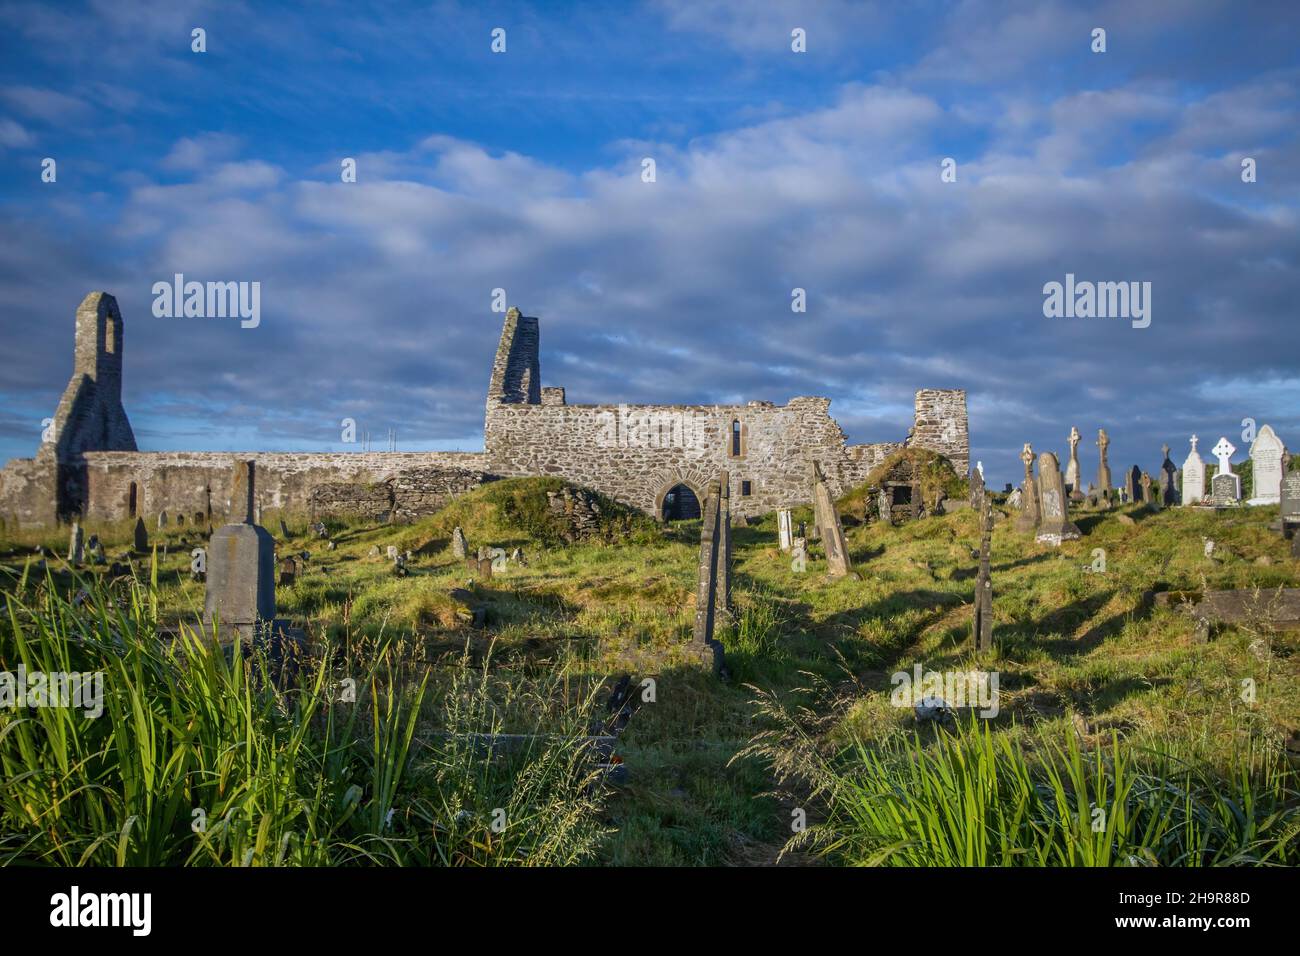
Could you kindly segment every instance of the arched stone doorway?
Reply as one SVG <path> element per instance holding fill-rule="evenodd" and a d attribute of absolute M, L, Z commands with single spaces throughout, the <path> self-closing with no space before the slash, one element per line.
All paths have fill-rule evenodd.
<path fill-rule="evenodd" d="M 669 521 L 695 519 L 701 517 L 701 509 L 699 500 L 694 490 L 685 484 L 677 484 L 668 489 L 663 495 L 660 508 L 660 514 L 663 520 Z"/>

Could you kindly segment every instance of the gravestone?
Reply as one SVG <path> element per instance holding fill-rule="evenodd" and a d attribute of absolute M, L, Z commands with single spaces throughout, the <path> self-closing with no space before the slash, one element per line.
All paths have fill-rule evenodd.
<path fill-rule="evenodd" d="M 1107 496 L 1112 487 L 1111 478 L 1111 473 L 1108 463 L 1108 448 L 1110 441 L 1104 428 L 1099 429 L 1097 443 L 1099 452 L 1098 489 Z"/>
<path fill-rule="evenodd" d="M 983 504 L 986 496 L 986 492 L 983 475 L 981 470 L 978 468 L 972 471 L 970 479 L 970 506 L 978 512 L 982 513 Z"/>
<path fill-rule="evenodd" d="M 1015 488 L 1010 491 L 1006 502 L 1008 506 L 1014 509 L 1020 509 L 1022 500 L 1022 493 L 1019 488 Z"/>
<path fill-rule="evenodd" d="M 1287 471 L 1283 476 L 1280 488 L 1280 515 L 1285 531 L 1288 524 L 1293 526 L 1300 523 L 1300 471 Z"/>
<path fill-rule="evenodd" d="M 1300 471 L 1289 470 L 1289 455 L 1284 458 L 1285 467 L 1280 490 L 1280 525 L 1284 537 L 1292 540 L 1292 557 L 1300 557 L 1300 534 L 1296 534 L 1300 527 Z"/>
<path fill-rule="evenodd" d="M 185 516 L 183 512 L 177 514 L 176 523 L 178 528 L 183 527 L 185 523 Z"/>
<path fill-rule="evenodd" d="M 792 544 L 792 517 L 790 509 L 778 509 L 777 513 L 778 523 L 779 549 L 784 552 L 790 551 Z"/>
<path fill-rule="evenodd" d="M 143 553 L 148 551 L 149 547 L 149 540 L 142 516 L 137 519 L 134 531 L 134 537 L 133 546 L 135 551 Z"/>
<path fill-rule="evenodd" d="M 1230 459 L 1237 449 L 1224 436 L 1219 439 L 1212 451 L 1217 460 L 1217 471 L 1211 482 L 1211 502 L 1217 507 L 1237 506 L 1241 499 L 1240 477 L 1232 472 Z"/>
<path fill-rule="evenodd" d="M 807 539 L 803 536 L 793 536 L 791 546 L 791 569 L 797 573 L 801 573 L 806 571 L 807 561 Z"/>
<path fill-rule="evenodd" d="M 461 527 L 454 527 L 451 540 L 453 556 L 459 559 L 465 559 L 468 553 L 468 545 Z"/>
<path fill-rule="evenodd" d="M 84 557 L 83 537 L 84 537 L 82 529 L 77 521 L 73 521 L 71 528 L 70 541 L 68 560 L 72 565 L 80 565 Z"/>
<path fill-rule="evenodd" d="M 376 545 L 372 545 L 368 552 L 368 556 L 373 558 L 378 557 L 382 554 L 379 547 L 376 543 Z"/>
<path fill-rule="evenodd" d="M 1215 475 L 1211 480 L 1211 487 L 1210 502 L 1217 507 L 1228 507 L 1237 505 L 1240 500 L 1240 482 L 1239 477 L 1231 473 L 1221 473 Z"/>
<path fill-rule="evenodd" d="M 291 536 L 290 532 L 284 519 L 280 517 L 279 522 L 280 529 L 283 537 L 287 539 Z"/>
<path fill-rule="evenodd" d="M 1032 472 L 1034 457 L 1030 442 L 1025 444 L 1020 457 L 1024 466 L 1025 473 L 1021 491 L 1020 512 L 1013 525 L 1015 531 L 1022 534 L 1033 533 L 1039 525 L 1041 518 L 1039 491 Z"/>
<path fill-rule="evenodd" d="M 207 570 L 204 621 L 209 627 L 217 621 L 219 640 L 249 643 L 256 637 L 259 627 L 271 625 L 275 619 L 274 574 L 275 570 L 274 541 L 265 529 L 253 523 L 255 478 L 253 461 L 237 461 L 235 465 L 229 514 L 237 520 L 214 531 L 206 553 Z"/>
<path fill-rule="evenodd" d="M 826 484 L 818 463 L 814 461 L 812 465 L 812 493 L 816 525 L 821 529 L 821 536 L 827 559 L 828 573 L 833 578 L 844 577 L 851 569 L 846 544 L 839 515 L 829 488 Z M 914 505 L 920 494 L 914 491 Z"/>
<path fill-rule="evenodd" d="M 1144 501 L 1151 507 L 1155 507 L 1157 504 L 1154 500 L 1152 491 L 1153 483 L 1151 477 L 1146 472 L 1142 472 L 1140 477 L 1139 484 L 1140 492 Z"/>
<path fill-rule="evenodd" d="M 715 624 L 728 626 L 731 622 L 732 606 L 731 592 L 732 586 L 732 566 L 733 552 L 729 488 L 730 484 L 729 472 L 723 469 L 720 473 L 720 490 L 718 520 L 717 583 L 715 590 Z"/>
<path fill-rule="evenodd" d="M 1126 474 L 1126 481 L 1124 489 L 1127 495 L 1128 501 L 1135 503 L 1142 500 L 1142 488 L 1141 484 L 1142 472 L 1138 466 L 1134 465 Z"/>
<path fill-rule="evenodd" d="M 1077 449 L 1081 437 L 1077 427 L 1072 426 L 1069 438 L 1070 457 L 1065 476 L 1066 489 L 1072 500 L 1081 501 L 1085 497 L 1081 491 L 1080 470 Z"/>
<path fill-rule="evenodd" d="M 393 561 L 397 561 L 399 554 L 399 549 L 393 545 L 388 545 L 385 552 L 388 560 Z"/>
<path fill-rule="evenodd" d="M 878 493 L 877 500 L 877 506 L 880 520 L 887 524 L 892 524 L 892 508 L 889 496 L 885 489 L 881 488 Z"/>
<path fill-rule="evenodd" d="M 168 526 L 168 515 L 165 509 L 158 514 L 157 521 L 157 527 L 160 531 Z"/>
<path fill-rule="evenodd" d="M 1182 466 L 1182 487 L 1180 501 L 1183 506 L 1199 503 L 1205 497 L 1205 476 L 1204 463 L 1197 449 L 1198 437 L 1194 434 L 1190 439 L 1191 449 Z"/>
<path fill-rule="evenodd" d="M 1167 507 L 1177 504 L 1179 500 L 1177 488 L 1177 468 L 1169 457 L 1169 445 L 1162 445 L 1163 459 L 1161 466 L 1160 491 L 1162 504 Z"/>
<path fill-rule="evenodd" d="M 1278 504 L 1280 500 L 1280 492 L 1283 473 L 1282 466 L 1283 444 L 1270 425 L 1265 424 L 1258 432 L 1249 452 L 1252 466 L 1252 497 L 1246 502 L 1250 505 L 1263 505 Z"/>
<path fill-rule="evenodd" d="M 1064 485 L 1056 455 L 1051 452 L 1044 452 L 1039 457 L 1038 464 L 1041 506 L 1041 521 L 1035 541 L 1059 546 L 1062 541 L 1079 539 L 1082 533 L 1068 518 L 1068 499 L 1064 491 Z"/>
<path fill-rule="evenodd" d="M 982 536 L 979 558 L 979 567 L 975 587 L 972 632 L 974 646 L 977 651 L 992 650 L 992 600 L 991 577 L 991 539 L 993 524 L 991 503 L 986 496 L 982 504 L 981 516 Z"/>
<path fill-rule="evenodd" d="M 295 585 L 297 570 L 297 565 L 294 557 L 286 557 L 280 562 L 279 582 L 279 586 L 287 587 Z"/>
<path fill-rule="evenodd" d="M 721 674 L 723 666 L 723 648 L 714 636 L 718 605 L 720 580 L 719 567 L 726 559 L 722 554 L 724 543 L 719 527 L 721 492 L 722 482 L 715 480 L 708 485 L 703 512 L 699 555 L 697 565 L 697 589 L 695 615 L 692 640 L 689 652 L 698 659 L 711 665 L 715 673 Z"/>

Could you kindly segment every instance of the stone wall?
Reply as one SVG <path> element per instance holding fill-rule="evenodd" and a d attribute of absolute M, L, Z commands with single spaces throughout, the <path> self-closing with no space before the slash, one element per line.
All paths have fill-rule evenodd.
<path fill-rule="evenodd" d="M 418 467 L 399 471 L 394 477 L 377 483 L 357 482 L 324 482 L 311 487 L 308 498 L 308 511 L 313 518 L 340 515 L 360 516 L 379 521 L 409 521 L 436 513 L 458 495 L 474 490 L 494 477 L 483 472 L 443 467 Z"/>
<path fill-rule="evenodd" d="M 829 414 L 829 398 L 797 396 L 781 407 L 761 400 L 741 405 L 566 405 L 555 399 L 563 389 L 540 388 L 539 321 L 512 309 L 507 315 L 492 372 L 485 421 L 485 449 L 491 472 L 504 476 L 554 475 L 658 516 L 666 493 L 677 484 L 686 484 L 703 502 L 708 481 L 729 470 L 732 512 L 748 517 L 810 501 L 810 462 L 819 461 L 832 494 L 838 496 L 862 481 L 900 442 L 847 446 L 843 432 Z M 960 474 L 969 466 L 969 444 L 964 390 L 926 390 L 916 392 L 916 422 L 907 443 L 949 456 Z"/>
<path fill-rule="evenodd" d="M 965 389 L 921 389 L 915 393 L 915 423 L 910 445 L 938 452 L 948 458 L 958 476 L 965 476 L 969 469 L 969 439 Z"/>
<path fill-rule="evenodd" d="M 799 396 L 782 407 L 760 401 L 742 405 L 633 405 L 629 406 L 501 404 L 489 410 L 485 428 L 488 469 L 501 476 L 552 475 L 595 490 L 654 515 L 659 515 L 664 495 L 676 484 L 686 484 L 703 501 L 707 483 L 723 469 L 730 471 L 732 511 L 749 517 L 810 500 L 808 477 L 811 460 L 820 461 L 833 492 L 838 495 L 864 478 L 897 444 L 846 446 L 843 432 L 829 414 L 829 399 Z M 732 430 L 738 423 L 744 432 L 739 455 L 733 454 Z"/>
<path fill-rule="evenodd" d="M 372 486 L 394 480 L 404 471 L 433 468 L 482 473 L 485 457 L 480 453 L 439 452 L 327 453 L 215 453 L 175 452 L 143 453 L 97 452 L 85 455 L 90 494 L 86 518 L 93 520 L 116 520 L 130 516 L 131 485 L 135 485 L 136 515 L 151 515 L 166 509 L 169 513 L 204 514 L 223 521 L 228 512 L 230 482 L 236 460 L 253 460 L 256 465 L 258 500 L 263 508 L 306 515 L 310 513 L 312 489 L 320 485 L 340 483 Z M 418 496 L 412 487 L 413 501 Z"/>
<path fill-rule="evenodd" d="M 390 513 L 403 520 L 434 512 L 452 498 L 496 476 L 555 475 L 658 517 L 666 492 L 683 483 L 703 501 L 709 481 L 728 469 L 732 512 L 748 517 L 810 501 L 810 463 L 818 460 L 832 493 L 838 496 L 862 481 L 899 443 L 848 445 L 824 397 L 795 397 L 783 406 L 757 400 L 743 405 L 568 405 L 563 387 L 541 387 L 539 320 L 508 311 L 489 380 L 482 453 L 249 453 L 137 452 L 120 399 L 122 323 L 113 297 L 94 292 L 77 311 L 75 372 L 56 415 L 63 429 L 59 446 L 44 445 L 36 458 L 11 461 L 0 473 L 0 516 L 23 526 L 45 525 L 78 511 L 89 520 L 115 520 L 162 511 L 225 520 L 234 461 L 250 459 L 256 463 L 261 507 L 299 514 Z M 970 466 L 965 394 L 963 390 L 924 389 L 916 393 L 916 423 L 906 443 L 944 453 L 961 475 Z"/>

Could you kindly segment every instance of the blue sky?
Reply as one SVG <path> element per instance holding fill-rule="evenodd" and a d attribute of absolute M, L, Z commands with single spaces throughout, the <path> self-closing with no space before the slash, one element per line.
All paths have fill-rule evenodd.
<path fill-rule="evenodd" d="M 92 288 L 115 293 L 125 316 L 125 400 L 142 449 L 341 449 L 338 420 L 352 416 L 380 447 L 392 427 L 401 449 L 480 447 L 484 388 L 502 317 L 490 310 L 492 288 L 542 321 L 543 383 L 566 386 L 570 402 L 725 402 L 824 394 L 853 442 L 902 439 L 916 387 L 968 388 L 974 452 L 996 483 L 1017 479 L 1021 443 L 1064 454 L 1070 426 L 1081 428 L 1085 474 L 1095 470 L 1095 429 L 1108 428 L 1115 473 L 1135 461 L 1154 473 L 1163 441 L 1180 462 L 1191 433 L 1240 441 L 1241 419 L 1253 418 L 1300 447 L 1300 148 L 1300 9 L 1293 3 L 799 3 L 763 2 L 311 4 L 114 2 L 43 4 L 0 1 L 0 215 L 7 241 L 0 250 L 0 458 L 31 456 L 70 372 L 73 309 Z M 1151 281 L 1152 324 L 1043 318 L 1043 285 L 1069 274 L 1096 281 Z M 151 286 L 179 271 L 191 279 L 262 282 L 262 322 L 153 317 Z M 342 158 L 357 159 L 358 182 L 339 182 Z M 791 288 L 807 289 L 808 312 L 790 312 Z M 57 183 L 40 182 L 42 158 L 57 159 Z M 944 157 L 958 161 L 957 183 L 939 181 Z M 207 30 L 207 53 L 190 51 L 192 28 Z M 1106 29 L 1107 52 L 1090 52 L 1092 28 Z M 1241 158 L 1257 161 L 1258 181 L 1241 182 Z M 491 30 L 506 29 L 506 53 L 491 53 Z M 793 28 L 807 31 L 807 53 L 790 51 Z M 642 158 L 656 159 L 657 182 L 641 182 Z"/>

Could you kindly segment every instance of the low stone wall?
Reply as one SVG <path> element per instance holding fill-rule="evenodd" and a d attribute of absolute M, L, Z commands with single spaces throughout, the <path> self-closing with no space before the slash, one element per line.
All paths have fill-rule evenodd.
<path fill-rule="evenodd" d="M 319 486 L 341 484 L 371 487 L 393 481 L 404 472 L 431 468 L 449 471 L 479 473 L 487 471 L 482 453 L 433 452 L 429 453 L 149 453 L 93 452 L 84 454 L 89 492 L 88 519 L 111 521 L 129 517 L 134 485 L 135 514 L 147 516 L 160 512 L 212 515 L 215 520 L 224 520 L 229 510 L 230 482 L 236 460 L 253 460 L 256 464 L 256 495 L 262 508 L 290 513 L 310 514 L 312 490 Z"/>
<path fill-rule="evenodd" d="M 479 471 L 432 467 L 407 470 L 399 473 L 391 483 L 393 498 L 393 520 L 407 521 L 433 514 L 440 510 L 454 498 L 473 490 L 490 481 L 495 480 L 495 476 Z"/>

